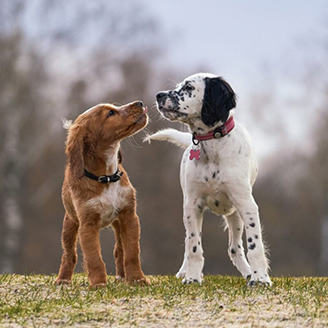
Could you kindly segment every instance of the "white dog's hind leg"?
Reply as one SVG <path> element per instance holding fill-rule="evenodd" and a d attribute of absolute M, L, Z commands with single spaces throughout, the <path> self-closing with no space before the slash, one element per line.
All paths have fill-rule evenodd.
<path fill-rule="evenodd" d="M 251 278 L 251 269 L 249 264 L 246 259 L 244 251 L 243 244 L 242 236 L 244 228 L 244 224 L 237 211 L 230 215 L 225 217 L 228 226 L 229 232 L 229 241 L 228 254 L 232 262 L 245 279 Z"/>
<path fill-rule="evenodd" d="M 258 207 L 251 193 L 245 188 L 233 188 L 234 192 L 230 194 L 234 205 L 237 209 L 244 222 L 248 249 L 247 256 L 251 269 L 251 278 L 248 285 L 253 285 L 257 283 L 263 283 L 271 286 L 272 283 L 268 274 L 268 261 L 265 255 L 265 251 L 262 239 L 262 234 L 259 215 Z"/>

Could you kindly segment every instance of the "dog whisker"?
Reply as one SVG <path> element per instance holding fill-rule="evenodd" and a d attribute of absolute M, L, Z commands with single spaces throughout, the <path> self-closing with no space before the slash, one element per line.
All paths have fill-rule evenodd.
<path fill-rule="evenodd" d="M 127 143 L 131 146 L 131 148 L 135 149 L 139 149 L 143 147 L 138 143 L 134 137 L 135 136 L 132 136 L 126 139 Z"/>

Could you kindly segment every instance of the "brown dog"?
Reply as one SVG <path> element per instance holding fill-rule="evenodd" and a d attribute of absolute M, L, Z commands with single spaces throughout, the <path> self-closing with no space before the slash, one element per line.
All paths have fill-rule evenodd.
<path fill-rule="evenodd" d="M 114 229 L 116 242 L 114 252 L 117 279 L 123 279 L 130 283 L 149 284 L 141 269 L 139 241 L 140 237 L 140 228 L 139 219 L 136 213 L 136 203 L 135 190 L 131 184 L 121 162 L 120 143 L 123 139 L 134 134 L 146 126 L 148 118 L 142 102 L 138 101 L 120 107 L 107 104 L 100 104 L 90 109 L 79 116 L 69 128 L 68 136 L 66 144 L 66 153 L 68 158 L 62 192 L 62 199 L 66 213 L 64 218 L 62 234 L 62 242 L 63 252 L 59 274 L 56 283 L 61 284 L 70 283 L 77 260 L 76 244 L 78 235 L 84 258 L 84 264 L 92 287 L 106 284 L 107 280 L 106 268 L 101 255 L 99 236 L 100 229 L 109 225 Z"/>

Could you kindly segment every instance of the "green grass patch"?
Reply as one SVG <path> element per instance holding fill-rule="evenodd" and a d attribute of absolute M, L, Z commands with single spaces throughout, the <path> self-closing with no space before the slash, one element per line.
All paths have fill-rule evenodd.
<path fill-rule="evenodd" d="M 202 285 L 183 285 L 181 281 L 172 276 L 150 276 L 151 285 L 146 287 L 132 286 L 116 281 L 111 276 L 106 287 L 96 290 L 90 290 L 87 278 L 84 274 L 75 274 L 71 286 L 54 286 L 55 276 L 33 275 L 26 276 L 18 275 L 0 275 L 0 327 L 34 327 L 55 326 L 62 327 L 77 326 L 100 327 L 130 326 L 141 327 L 147 326 L 156 327 L 310 327 L 328 327 L 328 278 L 273 278 L 273 287 L 247 287 L 244 279 L 230 276 L 206 276 Z"/>

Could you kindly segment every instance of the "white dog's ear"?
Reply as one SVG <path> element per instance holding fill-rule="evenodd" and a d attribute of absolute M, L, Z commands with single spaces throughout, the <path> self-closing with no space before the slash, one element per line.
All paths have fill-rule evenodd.
<path fill-rule="evenodd" d="M 219 77 L 213 78 L 205 78 L 205 89 L 203 105 L 202 110 L 202 121 L 208 126 L 212 126 L 216 123 L 220 121 L 225 122 L 228 118 L 230 110 L 236 106 L 236 95 L 232 88 L 223 78 Z"/>

